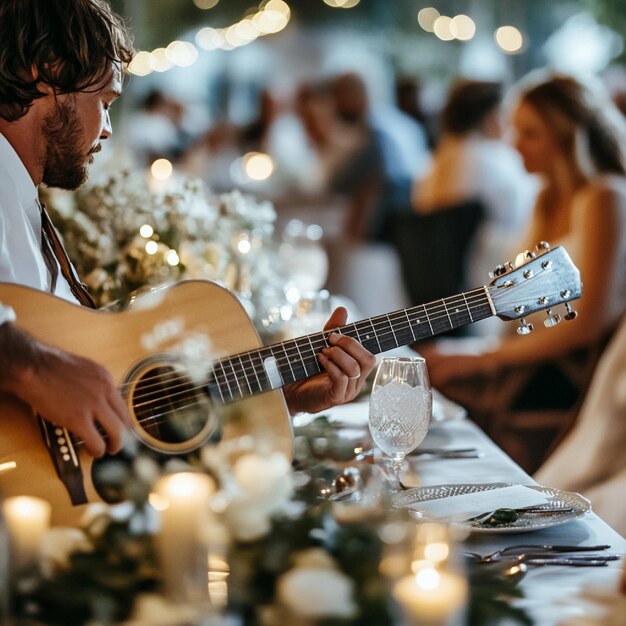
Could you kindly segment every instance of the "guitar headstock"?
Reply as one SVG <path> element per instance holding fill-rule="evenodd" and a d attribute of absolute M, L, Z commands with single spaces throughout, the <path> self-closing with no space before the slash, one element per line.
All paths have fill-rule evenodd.
<path fill-rule="evenodd" d="M 509 263 L 497 267 L 493 274 L 494 278 L 488 286 L 488 290 L 494 305 L 496 315 L 505 320 L 522 319 L 517 333 L 526 334 L 532 331 L 532 325 L 526 323 L 524 316 L 545 309 L 548 315 L 543 325 L 553 326 L 561 321 L 561 315 L 552 311 L 552 307 L 565 303 L 566 310 L 565 319 L 570 320 L 576 317 L 576 312 L 571 309 L 569 302 L 580 297 L 582 292 L 582 285 L 579 272 L 564 248 L 560 246 L 552 249 L 545 242 L 541 242 L 533 252 L 526 251 L 517 256 L 515 265 Z"/>

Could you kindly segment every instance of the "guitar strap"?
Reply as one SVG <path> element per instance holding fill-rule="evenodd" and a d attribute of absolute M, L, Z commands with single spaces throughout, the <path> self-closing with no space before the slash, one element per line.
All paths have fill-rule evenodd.
<path fill-rule="evenodd" d="M 44 203 L 40 203 L 41 209 L 42 231 L 42 246 L 44 249 L 44 257 L 46 257 L 46 245 L 58 261 L 62 274 L 67 281 L 73 294 L 80 303 L 82 305 L 93 309 L 97 308 L 95 302 L 89 293 L 86 287 L 79 279 L 54 226 L 43 204 Z"/>

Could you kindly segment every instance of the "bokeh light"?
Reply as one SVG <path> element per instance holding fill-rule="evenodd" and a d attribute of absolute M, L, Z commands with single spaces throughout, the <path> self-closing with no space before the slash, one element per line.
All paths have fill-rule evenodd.
<path fill-rule="evenodd" d="M 418 13 L 417 18 L 418 22 L 422 29 L 428 32 L 434 32 L 434 24 L 437 19 L 440 15 L 439 11 L 433 7 L 428 7 L 421 9 Z"/>
<path fill-rule="evenodd" d="M 495 33 L 495 39 L 499 47 L 505 52 L 511 54 L 516 53 L 521 51 L 524 45 L 524 39 L 522 33 L 516 27 L 507 25 L 508 26 L 503 26 L 497 29 Z"/>
<path fill-rule="evenodd" d="M 460 13 L 453 18 L 450 24 L 450 31 L 455 38 L 461 41 L 469 41 L 474 37 L 476 30 L 476 26 L 471 17 Z"/>
<path fill-rule="evenodd" d="M 242 165 L 245 173 L 251 180 L 260 181 L 268 179 L 272 174 L 274 170 L 274 165 L 270 156 L 266 154 L 257 152 L 244 154 Z"/>
<path fill-rule="evenodd" d="M 193 0 L 194 5 L 198 8 L 204 10 L 212 9 L 218 4 L 220 0 Z"/>
<path fill-rule="evenodd" d="M 434 34 L 440 39 L 444 41 L 448 41 L 453 40 L 455 36 L 452 32 L 451 28 L 452 20 L 449 16 L 441 15 L 435 20 L 433 30 Z"/>
<path fill-rule="evenodd" d="M 173 170 L 172 164 L 168 159 L 161 158 L 154 161 L 151 166 L 151 173 L 154 178 L 161 181 L 167 180 L 172 174 Z"/>

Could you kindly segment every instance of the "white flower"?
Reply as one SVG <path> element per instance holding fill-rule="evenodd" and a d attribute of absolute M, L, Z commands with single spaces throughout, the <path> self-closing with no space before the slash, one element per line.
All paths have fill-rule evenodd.
<path fill-rule="evenodd" d="M 233 468 L 232 484 L 227 483 L 226 488 L 230 490 L 231 499 L 226 512 L 227 522 L 235 537 L 242 541 L 252 541 L 265 535 L 270 529 L 272 515 L 284 508 L 293 492 L 293 479 L 289 462 L 285 456 L 279 453 L 274 453 L 266 458 L 256 454 L 245 454 L 238 459 Z"/>
<path fill-rule="evenodd" d="M 316 567 L 297 567 L 283 574 L 277 583 L 277 597 L 284 606 L 293 613 L 314 619 L 328 617 L 350 618 L 356 614 L 356 607 L 353 597 L 354 585 L 353 581 L 337 569 L 320 568 Z"/>
<path fill-rule="evenodd" d="M 122 624 L 125 626 L 183 626 L 196 621 L 198 617 L 198 610 L 194 607 L 179 603 L 174 603 L 168 600 L 164 596 L 157 594 L 142 594 L 136 599 L 130 619 Z"/>
<path fill-rule="evenodd" d="M 83 531 L 77 528 L 63 527 L 58 526 L 47 530 L 42 539 L 40 549 L 40 563 L 42 570 L 46 576 L 52 576 L 56 570 L 67 568 L 70 554 L 75 551 L 80 551 L 87 552 L 93 549 L 92 544 Z"/>

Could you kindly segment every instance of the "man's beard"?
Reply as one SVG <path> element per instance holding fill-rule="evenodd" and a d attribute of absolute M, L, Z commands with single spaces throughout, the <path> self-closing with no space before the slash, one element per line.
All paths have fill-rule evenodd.
<path fill-rule="evenodd" d="M 77 116 L 74 102 L 69 98 L 67 103 L 57 103 L 56 110 L 44 120 L 45 125 L 43 130 L 46 143 L 46 152 L 43 175 L 43 183 L 48 186 L 71 190 L 79 188 L 86 180 L 88 176 L 87 161 L 86 156 L 79 151 L 83 134 L 82 126 Z"/>

